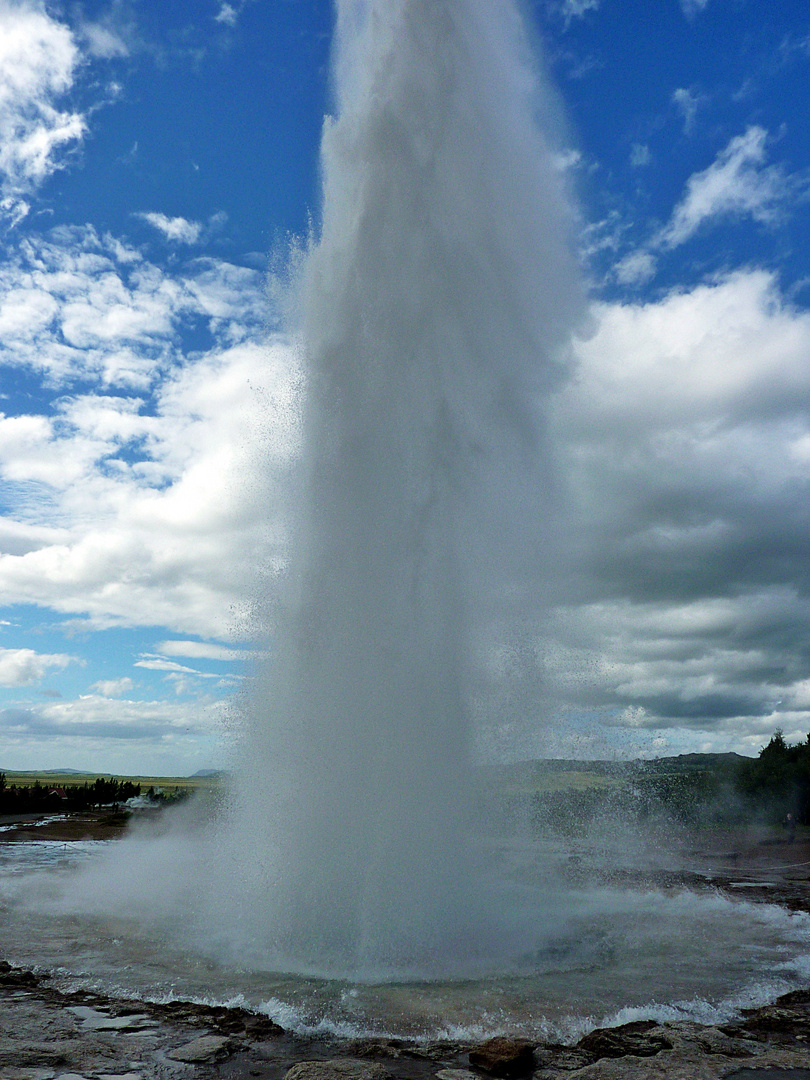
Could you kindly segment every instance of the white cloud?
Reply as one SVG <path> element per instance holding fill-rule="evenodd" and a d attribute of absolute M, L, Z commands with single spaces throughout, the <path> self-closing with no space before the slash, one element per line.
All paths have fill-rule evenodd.
<path fill-rule="evenodd" d="M 631 146 L 630 161 L 631 166 L 635 168 L 645 167 L 649 165 L 652 159 L 650 150 L 648 145 L 635 143 Z"/>
<path fill-rule="evenodd" d="M 645 283 L 654 277 L 656 270 L 656 260 L 650 252 L 643 249 L 639 249 L 631 252 L 613 264 L 613 272 L 617 281 L 624 285 L 636 285 Z"/>
<path fill-rule="evenodd" d="M 46 238 L 26 238 L 0 268 L 0 361 L 35 371 L 64 390 L 50 414 L 0 415 L 0 482 L 16 507 L 13 517 L 0 518 L 0 588 L 7 603 L 33 603 L 90 619 L 93 626 L 159 624 L 170 632 L 226 639 L 235 635 L 239 608 L 257 569 L 275 558 L 282 524 L 269 513 L 274 472 L 295 450 L 297 365 L 291 348 L 283 340 L 265 338 L 266 299 L 262 274 L 212 259 L 196 260 L 172 276 L 146 261 L 138 251 L 88 229 L 59 230 Z M 209 327 L 209 348 L 188 359 L 182 351 L 182 329 L 186 318 Z M 78 382 L 82 393 L 64 393 Z"/>
<path fill-rule="evenodd" d="M 577 347 L 580 366 L 578 382 L 558 399 L 567 421 L 579 433 L 589 429 L 598 437 L 633 439 L 648 432 L 708 425 L 714 435 L 747 416 L 790 417 L 810 391 L 810 314 L 793 310 L 782 301 L 775 278 L 763 270 L 735 273 L 716 283 L 700 285 L 687 292 L 676 291 L 653 303 L 596 305 L 594 312 L 598 322 L 598 332 Z"/>
<path fill-rule="evenodd" d="M 196 669 L 184 666 L 174 661 L 167 660 L 159 657 L 147 657 L 136 661 L 134 666 L 152 670 L 195 675 L 201 676 L 204 674 Z"/>
<path fill-rule="evenodd" d="M 153 212 L 149 212 L 136 215 L 162 233 L 164 237 L 170 241 L 185 244 L 195 244 L 200 238 L 203 228 L 202 223 L 190 221 L 182 217 L 169 217 L 161 213 Z"/>
<path fill-rule="evenodd" d="M 42 373 L 50 384 L 68 385 L 75 379 L 144 391 L 168 368 L 185 362 L 178 338 L 188 321 L 206 319 L 212 337 L 228 345 L 254 336 L 266 320 L 266 302 L 260 273 L 212 259 L 198 259 L 173 276 L 144 259 L 139 250 L 89 228 L 56 229 L 46 238 L 31 236 L 20 242 L 0 267 L 0 362 Z"/>
<path fill-rule="evenodd" d="M 57 544 L 65 541 L 70 536 L 67 530 L 32 524 L 5 516 L 0 516 L 0 553 L 21 555 L 47 544 Z M 25 511 L 24 505 L 19 505 L 18 513 Z M 6 489 L 9 496 L 13 493 L 7 484 Z"/>
<path fill-rule="evenodd" d="M 643 727 L 648 719 L 646 710 L 637 706 L 629 706 L 621 712 L 620 721 L 620 725 L 628 727 Z"/>
<path fill-rule="evenodd" d="M 671 99 L 683 117 L 684 131 L 686 135 L 692 132 L 698 109 L 703 100 L 703 96 L 690 88 L 679 88 L 674 91 Z"/>
<path fill-rule="evenodd" d="M 222 0 L 219 10 L 213 21 L 230 26 L 235 25 L 238 14 L 237 10 L 230 4 Z"/>
<path fill-rule="evenodd" d="M 80 142 L 88 128 L 82 113 L 60 109 L 57 104 L 72 89 L 81 61 L 81 55 L 70 29 L 47 13 L 39 4 L 29 2 L 11 3 L 6 1 L 0 5 L 0 190 L 6 215 L 18 221 L 28 206 L 22 197 L 35 189 L 65 162 L 64 151 Z"/>
<path fill-rule="evenodd" d="M 26 686 L 41 681 L 51 669 L 63 669 L 76 659 L 64 654 L 42 654 L 26 648 L 10 649 L 0 648 L 0 687 L 17 687 Z"/>
<path fill-rule="evenodd" d="M 569 148 L 555 153 L 552 156 L 553 165 L 559 172 L 563 173 L 574 170 L 582 165 L 583 159 L 581 152 L 578 150 Z"/>
<path fill-rule="evenodd" d="M 562 0 L 560 9 L 567 25 L 574 19 L 585 17 L 588 12 L 597 10 L 600 6 L 601 0 Z"/>
<path fill-rule="evenodd" d="M 195 659 L 207 659 L 221 661 L 242 661 L 252 654 L 249 651 L 231 648 L 227 646 L 212 643 L 193 641 L 176 641 L 170 640 L 161 642 L 154 647 L 159 653 L 169 656 L 177 656 Z"/>
<path fill-rule="evenodd" d="M 810 314 L 787 305 L 772 274 L 749 270 L 650 302 L 601 304 L 594 307 L 595 334 L 577 345 L 578 377 L 559 392 L 552 407 L 551 434 L 557 455 L 559 484 L 568 492 L 568 518 L 560 511 L 561 541 L 552 559 L 558 580 L 569 584 L 569 598 L 548 610 L 532 653 L 542 659 L 543 685 L 549 711 L 566 708 L 635 731 L 666 732 L 672 746 L 689 747 L 699 731 L 718 749 L 755 753 L 778 724 L 795 740 L 810 730 L 810 699 L 804 643 L 810 634 L 810 577 L 806 563 L 810 473 Z"/>
<path fill-rule="evenodd" d="M 18 195 L 13 196 L 6 196 L 0 199 L 0 208 L 1 216 L 5 217 L 10 228 L 13 229 L 27 216 L 31 208 L 30 204 Z"/>
<path fill-rule="evenodd" d="M 717 743 L 763 739 L 763 716 L 784 716 L 795 727 L 809 718 L 806 670 L 780 639 L 783 625 L 810 631 L 810 612 L 799 587 L 804 559 L 803 485 L 810 484 L 810 316 L 786 305 L 771 274 L 748 271 L 649 303 L 596 305 L 594 336 L 577 344 L 578 377 L 558 393 L 551 410 L 551 434 L 573 507 L 559 579 L 572 581 L 582 598 L 551 612 L 544 657 L 549 693 L 637 732 L 711 730 Z M 7 603 L 24 602 L 87 618 L 90 626 L 163 625 L 164 633 L 227 640 L 238 636 L 238 605 L 254 586 L 254 566 L 279 558 L 284 528 L 271 485 L 296 449 L 300 374 L 289 342 L 259 337 L 265 299 L 260 274 L 213 260 L 196 260 L 171 275 L 147 262 L 137 250 L 81 229 L 40 240 L 31 237 L 0 270 L 0 325 L 7 358 L 61 380 L 64 392 L 50 415 L 0 416 L 0 482 L 14 485 L 15 518 L 0 518 L 0 589 Z M 63 748 L 141 739 L 157 753 L 178 731 L 170 717 L 189 718 L 183 702 L 139 730 L 136 703 L 110 703 L 117 685 L 125 695 L 128 681 L 101 680 L 90 697 L 20 720 L 19 745 L 52 735 Z M 164 640 L 135 666 L 164 673 L 184 695 L 202 683 L 194 661 L 242 658 L 214 641 Z M 115 394 L 103 384 L 109 359 L 130 350 L 145 357 L 142 384 L 130 380 Z M 178 329 L 186 316 L 209 321 L 210 348 L 192 357 L 183 356 Z M 61 352 L 66 324 L 73 341 L 68 359 Z M 765 640 L 761 650 L 748 647 L 746 632 Z"/>
<path fill-rule="evenodd" d="M 83 770 L 94 767 L 91 762 L 103 760 L 105 770 L 125 775 L 181 775 L 222 762 L 227 730 L 224 723 L 228 707 L 220 700 L 197 698 L 193 700 L 149 701 L 117 699 L 91 693 L 75 699 L 0 710 L 0 736 L 4 768 L 54 768 L 54 762 Z"/>
<path fill-rule="evenodd" d="M 129 692 L 133 689 L 134 684 L 132 679 L 128 677 L 122 677 L 117 679 L 105 680 L 101 680 L 91 685 L 91 689 L 96 690 L 104 697 L 111 698 L 115 698 L 120 697 Z"/>
<path fill-rule="evenodd" d="M 92 56 L 104 59 L 129 56 L 130 51 L 129 47 L 118 30 L 109 25 L 101 23 L 86 22 L 81 25 L 81 34 L 87 45 L 87 50 Z"/>
<path fill-rule="evenodd" d="M 681 6 L 686 17 L 690 19 L 703 11 L 707 7 L 709 0 L 681 0 Z"/>
<path fill-rule="evenodd" d="M 614 260 L 607 273 L 608 279 L 630 286 L 646 284 L 656 275 L 660 251 L 675 248 L 689 240 L 701 229 L 724 219 L 750 218 L 761 224 L 772 225 L 779 221 L 787 210 L 791 199 L 804 194 L 805 178 L 788 175 L 781 166 L 766 164 L 768 135 L 762 127 L 752 126 L 742 135 L 731 140 L 708 168 L 689 177 L 684 196 L 675 208 L 668 223 L 645 241 Z M 631 227 L 614 215 L 587 231 L 583 247 L 585 255 L 592 258 L 606 250 L 620 252 Z M 686 91 L 678 91 L 675 96 L 686 95 L 695 108 L 697 100 Z M 694 108 L 684 113 L 688 123 L 694 114 Z"/>
<path fill-rule="evenodd" d="M 81 398 L 66 402 L 60 423 L 39 416 L 0 420 L 0 475 L 30 488 L 26 511 L 34 525 L 61 522 L 58 542 L 48 543 L 42 533 L 40 545 L 21 554 L 0 554 L 0 587 L 7 602 L 36 602 L 65 613 L 85 613 L 99 625 L 162 625 L 175 631 L 222 638 L 233 635 L 238 611 L 255 571 L 272 556 L 274 525 L 266 510 L 269 458 L 276 452 L 281 462 L 295 443 L 288 406 L 290 368 L 284 369 L 290 355 L 276 346 L 243 345 L 215 354 L 175 374 L 159 392 L 156 415 L 141 415 L 119 399 Z M 257 434 L 265 423 L 264 405 L 276 401 L 279 407 L 276 447 L 263 446 Z"/>
<path fill-rule="evenodd" d="M 793 190 L 793 185 L 780 167 L 765 165 L 768 134 L 762 127 L 752 126 L 743 135 L 733 138 L 706 170 L 692 175 L 687 182 L 686 195 L 674 211 L 671 221 L 660 234 L 659 241 L 665 247 L 675 247 L 685 242 L 707 221 L 723 217 L 751 217 L 762 224 L 776 220 L 784 201 Z"/>

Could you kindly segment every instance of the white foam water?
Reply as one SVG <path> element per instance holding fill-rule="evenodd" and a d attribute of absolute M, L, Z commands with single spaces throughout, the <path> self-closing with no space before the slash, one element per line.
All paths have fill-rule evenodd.
<path fill-rule="evenodd" d="M 184 942 L 163 923 L 144 921 L 136 906 L 125 916 L 119 903 L 102 892 L 109 877 L 104 853 L 123 844 L 102 845 L 15 844 L 4 847 L 0 879 L 0 906 L 6 959 L 52 973 L 59 986 L 160 1001 L 180 998 L 208 1004 L 240 1005 L 271 1017 L 290 1031 L 348 1037 L 378 1035 L 415 1039 L 480 1039 L 502 1032 L 572 1042 L 592 1027 L 644 1018 L 719 1023 L 809 981 L 810 919 L 770 905 L 731 901 L 715 893 L 570 889 L 556 899 L 569 913 L 565 926 L 558 924 L 556 935 L 506 970 L 474 979 L 363 983 L 262 970 L 260 963 L 235 966 L 205 955 L 197 941 Z M 80 905 L 65 903 L 65 879 L 88 861 L 97 872 L 80 880 L 97 884 L 96 914 L 88 914 L 89 896 Z M 541 919 L 545 894 L 542 876 L 532 884 L 524 874 L 521 883 L 526 905 Z"/>

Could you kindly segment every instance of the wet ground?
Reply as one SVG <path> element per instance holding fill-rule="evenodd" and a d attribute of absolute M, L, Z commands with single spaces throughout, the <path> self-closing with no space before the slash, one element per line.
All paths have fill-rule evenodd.
<path fill-rule="evenodd" d="M 569 1046 L 500 1038 L 477 1044 L 454 1042 L 416 1044 L 394 1039 L 348 1040 L 288 1033 L 267 1018 L 245 1010 L 175 1001 L 165 1004 L 111 998 L 86 991 L 66 992 L 44 975 L 16 969 L 0 961 L 0 1080 L 231 1080 L 254 1077 L 258 1080 L 469 1080 L 486 1077 L 600 1080 L 656 1078 L 663 1080 L 810 1080 L 810 990 L 797 990 L 764 1007 L 744 1011 L 735 1022 L 713 1026 L 647 1020 L 593 1032 Z M 595 871 L 573 858 L 569 872 L 574 879 L 586 874 L 611 883 L 712 888 L 756 902 L 776 902 L 794 911 L 810 911 L 810 840 L 801 836 L 792 844 L 777 830 L 714 830 L 682 838 L 676 864 L 642 869 L 613 866 Z M 122 814 L 106 813 L 0 822 L 0 842 L 98 840 L 121 834 L 125 824 Z"/>
<path fill-rule="evenodd" d="M 108 840 L 123 835 L 130 821 L 129 813 L 109 809 L 68 815 L 59 813 L 0 816 L 0 843 L 36 841 L 59 841 Z"/>

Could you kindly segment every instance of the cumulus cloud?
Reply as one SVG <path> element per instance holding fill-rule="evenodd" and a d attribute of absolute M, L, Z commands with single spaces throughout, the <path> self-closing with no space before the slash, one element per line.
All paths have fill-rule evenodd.
<path fill-rule="evenodd" d="M 0 480 L 14 496 L 14 518 L 0 519 L 0 587 L 7 602 L 37 603 L 66 614 L 83 615 L 95 626 L 159 624 L 176 633 L 226 639 L 234 634 L 240 606 L 257 567 L 267 564 L 281 526 L 268 522 L 260 495 L 272 481 L 268 460 L 284 461 L 295 448 L 297 364 L 287 342 L 265 338 L 265 291 L 260 273 L 210 259 L 196 260 L 171 276 L 145 260 L 138 251 L 85 228 L 26 239 L 0 271 L 0 361 L 34 371 L 63 389 L 52 414 L 0 415 Z M 185 322 L 209 328 L 209 349 L 186 358 L 181 342 Z M 272 439 L 267 426 L 268 409 L 275 419 Z"/>
<path fill-rule="evenodd" d="M 148 212 L 137 215 L 160 232 L 168 241 L 185 244 L 194 244 L 199 240 L 203 230 L 202 223 L 190 221 L 182 217 L 169 217 L 159 212 Z"/>
<path fill-rule="evenodd" d="M 30 685 L 40 681 L 52 669 L 64 669 L 76 658 L 62 654 L 42 654 L 26 648 L 10 649 L 0 648 L 0 687 L 18 687 Z"/>
<path fill-rule="evenodd" d="M 221 757 L 227 737 L 227 707 L 222 701 L 211 699 L 180 701 L 114 699 L 98 694 L 88 694 L 76 699 L 0 710 L 0 741 L 3 747 L 3 767 L 54 768 L 54 762 L 69 763 L 85 771 L 93 760 L 104 759 L 108 770 L 122 774 L 180 775 L 208 765 Z"/>
<path fill-rule="evenodd" d="M 0 516 L 0 553 L 20 555 L 50 543 L 60 543 L 67 539 L 70 534 L 65 530 L 46 525 L 36 525 L 7 516 Z M 14 497 L 17 493 L 13 484 L 6 484 L 5 489 L 7 496 Z M 19 504 L 16 512 L 24 514 L 26 508 Z M 10 625 L 8 621 L 0 620 L 0 625 Z"/>
<path fill-rule="evenodd" d="M 5 2 L 0 5 L 0 190 L 6 215 L 18 222 L 29 206 L 23 197 L 34 190 L 65 162 L 65 154 L 81 141 L 87 130 L 86 119 L 81 113 L 58 107 L 73 86 L 82 58 L 71 30 L 52 16 L 39 4 Z"/>
<path fill-rule="evenodd" d="M 595 304 L 593 336 L 577 344 L 577 377 L 559 390 L 550 406 L 549 429 L 569 514 L 542 620 L 531 627 L 532 645 L 508 664 L 492 664 L 492 679 L 513 679 L 544 706 L 526 714 L 536 734 L 550 714 L 571 722 L 560 748 L 598 757 L 598 738 L 574 725 L 574 715 L 628 734 L 628 745 L 757 750 L 779 723 L 791 738 L 810 724 L 810 574 L 805 563 L 810 528 L 810 316 L 786 303 L 772 274 L 748 270 L 644 303 Z M 134 663 L 141 673 L 158 672 L 184 695 L 220 685 L 202 662 L 242 659 L 245 652 L 218 643 L 239 637 L 239 605 L 255 584 L 254 568 L 283 558 L 284 522 L 276 516 L 272 482 L 296 451 L 300 374 L 291 343 L 265 333 L 265 292 L 260 274 L 217 259 L 194 259 L 169 272 L 148 261 L 140 250 L 86 228 L 28 237 L 0 268 L 0 358 L 60 388 L 52 411 L 0 416 L 0 479 L 16 512 L 0 517 L 0 589 L 7 603 L 28 603 L 86 620 L 87 626 L 161 626 L 165 638 Z M 201 766 L 221 735 L 222 707 L 210 702 L 129 702 L 132 678 L 100 680 L 78 701 L 19 706 L 0 716 L 4 747 L 40 746 L 55 759 L 140 744 L 170 773 L 193 745 Z M 70 657 L 7 649 L 4 685 L 23 686 L 39 671 L 59 670 Z M 727 204 L 707 197 L 684 217 L 698 227 Z M 642 281 L 655 264 L 625 258 L 625 281 Z M 195 352 L 183 350 L 184 327 L 195 327 Z M 718 158 L 719 166 L 745 152 L 731 144 Z M 768 173 L 763 157 L 753 173 Z"/>
<path fill-rule="evenodd" d="M 235 343 L 255 336 L 264 327 L 266 301 L 259 272 L 212 259 L 196 259 L 174 276 L 145 259 L 137 249 L 87 227 L 55 229 L 46 237 L 30 236 L 18 244 L 0 267 L 0 363 L 28 369 L 43 376 L 49 384 L 65 387 L 76 381 L 144 392 L 171 367 L 180 367 L 185 361 L 180 336 L 187 325 L 208 326 L 212 345 Z"/>
<path fill-rule="evenodd" d="M 555 399 L 552 426 L 571 512 L 557 558 L 560 597 L 538 628 L 533 664 L 541 664 L 550 702 L 623 728 L 657 733 L 681 746 L 691 737 L 693 748 L 757 751 L 779 724 L 790 738 L 803 738 L 810 729 L 810 575 L 805 554 L 810 526 L 810 313 L 792 308 L 784 299 L 772 274 L 749 270 L 647 303 L 601 304 L 595 308 L 596 333 L 578 346 L 579 374 Z"/>
<path fill-rule="evenodd" d="M 257 496 L 264 490 L 268 448 L 250 438 L 251 427 L 258 432 L 266 401 L 278 400 L 280 427 L 290 427 L 283 402 L 290 373 L 283 365 L 289 354 L 256 345 L 245 345 L 215 354 L 177 374 L 158 392 L 156 413 L 143 414 L 118 398 L 77 398 L 66 401 L 58 421 L 35 416 L 0 420 L 0 475 L 14 480 L 27 497 L 19 502 L 33 525 L 59 520 L 64 530 L 52 542 L 43 534 L 38 545 L 20 554 L 0 554 L 0 585 L 7 602 L 38 602 L 65 613 L 84 613 L 97 625 L 162 625 L 179 632 L 222 638 L 233 635 L 239 609 L 256 566 L 263 565 L 272 549 L 272 527 Z M 281 440 L 277 452 L 290 453 Z"/>

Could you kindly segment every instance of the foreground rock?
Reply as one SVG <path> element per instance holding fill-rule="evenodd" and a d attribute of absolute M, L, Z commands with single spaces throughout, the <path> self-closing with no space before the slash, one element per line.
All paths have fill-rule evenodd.
<path fill-rule="evenodd" d="M 594 1030 L 579 1041 L 578 1048 L 592 1058 L 616 1058 L 629 1056 L 640 1057 L 653 1057 L 664 1050 L 672 1050 L 673 1044 L 663 1033 L 659 1025 L 654 1021 L 639 1021 L 612 1028 Z"/>
<path fill-rule="evenodd" d="M 90 993 L 62 993 L 44 978 L 0 962 L 0 1080 L 249 1080 L 487 1080 L 492 1077 L 531 1080 L 810 1080 L 810 990 L 788 993 L 772 1005 L 744 1012 L 735 1023 L 707 1027 L 683 1022 L 662 1025 L 649 1020 L 591 1032 L 573 1046 L 559 1046 L 500 1037 L 476 1045 L 447 1042 L 421 1045 L 393 1039 L 340 1040 L 327 1037 L 305 1037 L 286 1032 L 267 1018 L 247 1011 L 177 1002 L 161 1004 L 113 999 Z"/>
<path fill-rule="evenodd" d="M 534 1063 L 534 1047 L 532 1043 L 521 1040 L 503 1037 L 496 1037 L 486 1041 L 469 1052 L 469 1063 L 497 1077 L 508 1078 L 524 1076 L 532 1071 Z"/>
<path fill-rule="evenodd" d="M 188 1043 L 169 1051 L 167 1055 L 170 1059 L 187 1063 L 196 1064 L 213 1062 L 227 1058 L 233 1047 L 231 1040 L 226 1037 L 217 1035 L 205 1035 L 197 1038 Z"/>
<path fill-rule="evenodd" d="M 313 1061 L 299 1062 L 287 1071 L 284 1080 L 391 1080 L 391 1074 L 380 1064 L 363 1060 L 342 1059 L 338 1058 L 322 1061 Z"/>
<path fill-rule="evenodd" d="M 796 1080 L 810 1080 L 810 1053 L 806 1041 L 805 1029 L 810 1019 L 810 993 L 798 992 L 803 1000 L 786 1009 L 781 1000 L 774 1005 L 750 1011 L 737 1023 L 720 1027 L 706 1026 L 685 1022 L 661 1024 L 645 1021 L 590 1032 L 572 1049 L 546 1048 L 535 1051 L 539 1067 L 534 1076 L 535 1080 L 557 1080 L 562 1077 L 583 1080 L 720 1080 Z"/>

